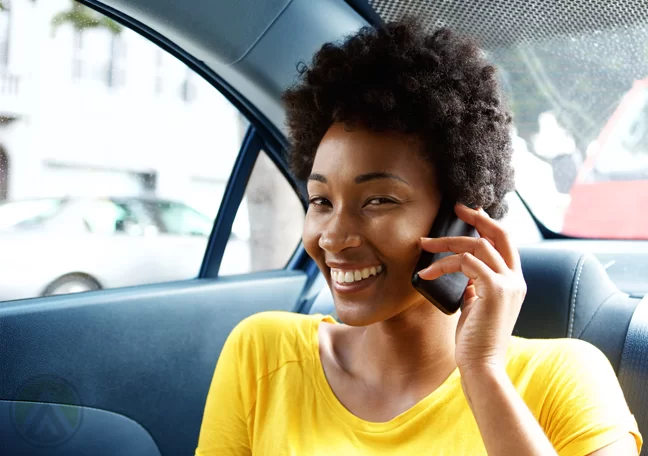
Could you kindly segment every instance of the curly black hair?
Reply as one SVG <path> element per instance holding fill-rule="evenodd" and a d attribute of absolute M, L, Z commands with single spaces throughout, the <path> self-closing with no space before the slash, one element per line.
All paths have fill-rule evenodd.
<path fill-rule="evenodd" d="M 514 175 L 512 165 L 511 116 L 504 105 L 496 75 L 496 68 L 486 60 L 483 52 L 474 40 L 456 34 L 443 27 L 429 34 L 413 17 L 376 27 L 364 27 L 339 44 L 327 43 L 314 55 L 311 66 L 302 62 L 298 66 L 299 78 L 297 84 L 285 91 L 283 99 L 287 109 L 287 123 L 291 145 L 289 156 L 292 171 L 298 179 L 306 179 L 311 171 L 316 151 L 324 135 L 333 123 L 342 122 L 349 126 L 360 125 L 374 131 L 396 131 L 418 136 L 424 140 L 426 157 L 435 167 L 440 190 L 444 196 L 472 207 L 482 207 L 494 218 L 501 218 L 508 210 L 503 196 L 514 188 Z"/>

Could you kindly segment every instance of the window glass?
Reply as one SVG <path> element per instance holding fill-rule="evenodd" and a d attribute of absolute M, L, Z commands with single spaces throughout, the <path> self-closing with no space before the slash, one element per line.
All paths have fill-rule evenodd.
<path fill-rule="evenodd" d="M 648 31 L 646 24 L 639 22 L 631 25 L 587 31 L 581 34 L 564 35 L 489 50 L 490 57 L 499 67 L 503 86 L 514 115 L 516 183 L 518 191 L 534 213 L 549 229 L 576 237 L 626 239 L 648 239 L 648 212 L 637 213 L 636 207 L 645 207 L 648 203 L 648 60 L 636 56 L 646 56 Z"/>
<path fill-rule="evenodd" d="M 589 181 L 622 180 L 648 180 L 648 80 L 645 84 L 638 85 L 624 101 L 625 108 L 619 112 L 614 125 L 610 130 L 608 138 L 600 145 L 597 159 L 594 164 L 592 169 L 587 177 Z"/>
<path fill-rule="evenodd" d="M 225 251 L 219 274 L 224 275 L 238 274 L 284 268 L 300 243 L 305 213 L 302 205 L 295 191 L 267 154 L 261 151 L 253 169 L 245 194 L 234 221 L 231 235 Z"/>
<path fill-rule="evenodd" d="M 208 237 L 212 230 L 213 224 L 213 220 L 209 217 L 188 206 L 176 203 L 164 202 L 159 202 L 152 205 L 152 209 L 159 218 L 164 232 L 169 234 L 189 236 L 190 235 Z"/>
<path fill-rule="evenodd" d="M 118 233 L 124 233 L 133 236 L 141 235 L 145 232 L 147 223 L 134 211 L 132 207 L 126 204 L 122 204 L 109 200 L 95 200 L 86 204 L 83 213 L 83 219 L 90 233 L 100 235 L 110 235 Z"/>
<path fill-rule="evenodd" d="M 2 0 L 0 3 L 0 65 L 6 65 L 8 61 L 8 51 L 10 43 L 10 14 L 11 2 L 8 0 Z"/>
<path fill-rule="evenodd" d="M 38 296 L 58 279 L 72 273 L 82 274 L 103 288 L 109 288 L 192 278 L 198 275 L 212 226 L 248 123 L 218 91 L 181 62 L 136 33 L 72 0 L 11 1 L 11 36 L 8 57 L 0 85 L 11 90 L 0 90 L 0 180 L 0 196 L 9 202 L 0 207 L 0 301 Z M 60 200 L 65 200 L 64 210 L 34 230 L 1 230 L 20 222 L 53 214 Z M 42 261 L 34 261 L 34 268 L 17 268 L 27 251 L 37 252 Z M 3 38 L 8 16 L 0 12 L 0 46 L 8 41 Z"/>

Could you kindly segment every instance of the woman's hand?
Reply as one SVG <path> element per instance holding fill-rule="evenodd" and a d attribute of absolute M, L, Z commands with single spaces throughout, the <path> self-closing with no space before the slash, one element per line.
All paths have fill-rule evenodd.
<path fill-rule="evenodd" d="M 455 360 L 461 372 L 485 369 L 504 369 L 506 365 L 506 354 L 511 335 L 526 293 L 526 286 L 521 269 L 519 253 L 513 245 L 504 229 L 483 210 L 474 210 L 459 204 L 455 208 L 455 212 L 461 220 L 475 227 L 481 238 L 461 237 L 427 238 L 422 239 L 422 249 L 433 253 L 448 252 L 456 253 L 433 263 L 418 274 L 422 279 L 433 280 L 445 274 L 463 272 L 470 280 L 464 295 L 464 303 L 456 331 Z"/>

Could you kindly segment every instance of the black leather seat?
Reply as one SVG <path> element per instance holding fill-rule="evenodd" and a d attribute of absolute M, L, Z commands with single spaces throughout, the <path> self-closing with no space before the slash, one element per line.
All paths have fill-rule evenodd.
<path fill-rule="evenodd" d="M 534 246 L 520 249 L 523 271 L 528 289 L 524 303 L 514 331 L 515 335 L 530 338 L 558 338 L 567 337 L 585 340 L 597 346 L 608 358 L 618 373 L 627 332 L 633 312 L 640 299 L 630 298 L 613 284 L 601 264 L 593 255 L 576 251 Z M 309 313 L 319 313 L 330 314 L 334 313 L 333 301 L 329 290 L 325 287 L 313 301 Z"/>

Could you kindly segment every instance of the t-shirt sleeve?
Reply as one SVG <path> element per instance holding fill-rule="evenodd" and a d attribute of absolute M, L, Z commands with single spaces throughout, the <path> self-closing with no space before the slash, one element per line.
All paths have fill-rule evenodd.
<path fill-rule="evenodd" d="M 586 342 L 571 339 L 562 341 L 552 349 L 545 362 L 548 387 L 544 410 L 545 432 L 560 456 L 576 456 L 587 455 L 616 441 L 630 434 L 634 436 L 639 452 L 643 442 L 634 417 L 629 409 L 612 366 L 604 354 L 596 347 Z"/>
<path fill-rule="evenodd" d="M 247 422 L 249 408 L 247 408 L 250 398 L 250 382 L 244 368 L 244 342 L 246 321 L 244 320 L 231 332 L 224 345 L 218 360 L 206 401 L 199 439 L 196 456 L 235 456 L 251 455 L 251 448 Z"/>
<path fill-rule="evenodd" d="M 255 314 L 241 321 L 232 331 L 225 343 L 218 360 L 206 401 L 200 433 L 196 456 L 239 456 L 252 454 L 254 444 L 255 414 L 259 391 L 259 383 L 286 363 L 302 359 L 303 355 L 298 347 L 306 343 L 299 344 L 298 339 L 307 339 L 313 320 L 319 316 L 308 317 L 290 312 L 268 311 Z"/>

